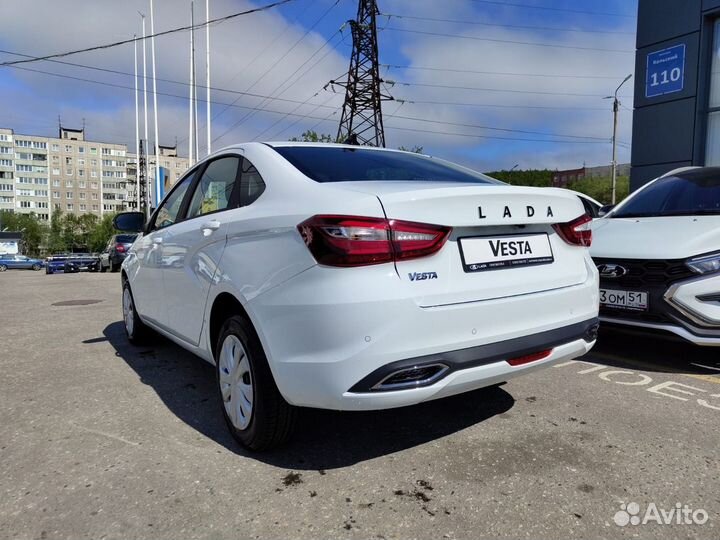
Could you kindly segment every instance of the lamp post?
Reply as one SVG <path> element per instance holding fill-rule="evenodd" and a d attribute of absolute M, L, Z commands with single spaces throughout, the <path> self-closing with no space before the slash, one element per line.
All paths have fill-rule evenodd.
<path fill-rule="evenodd" d="M 613 99 L 613 125 L 612 148 L 612 195 L 611 204 L 616 205 L 616 187 L 617 169 L 616 148 L 617 134 L 618 114 L 620 103 L 618 99 L 618 92 L 623 85 L 633 76 L 630 73 L 618 86 L 614 92 L 614 96 L 609 96 L 604 99 Z"/>

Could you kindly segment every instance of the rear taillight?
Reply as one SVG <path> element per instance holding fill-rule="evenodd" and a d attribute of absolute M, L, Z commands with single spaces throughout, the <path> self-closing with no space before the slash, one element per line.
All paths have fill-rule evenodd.
<path fill-rule="evenodd" d="M 553 227 L 558 234 L 570 245 L 590 247 L 592 240 L 592 232 L 591 227 L 592 219 L 589 215 L 585 214 L 568 223 L 554 224 Z"/>
<path fill-rule="evenodd" d="M 115 246 L 115 250 L 118 252 L 122 252 L 121 253 L 126 251 L 124 245 L 120 244 L 116 244 Z"/>
<path fill-rule="evenodd" d="M 298 229 L 303 239 L 318 263 L 331 266 L 363 266 L 422 257 L 430 255 L 441 249 L 450 234 L 451 228 L 442 226 L 379 218 L 330 215 L 319 215 L 310 218 L 299 225 Z"/>

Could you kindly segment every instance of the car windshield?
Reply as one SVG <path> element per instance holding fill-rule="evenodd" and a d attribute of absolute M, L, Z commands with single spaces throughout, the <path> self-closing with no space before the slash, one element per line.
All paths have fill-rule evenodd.
<path fill-rule="evenodd" d="M 411 153 L 393 152 L 359 148 L 304 146 L 281 146 L 273 148 L 300 171 L 310 178 L 318 182 L 379 181 L 436 181 L 469 183 L 493 185 L 503 183 L 492 178 L 438 159 Z"/>
<path fill-rule="evenodd" d="M 133 243 L 138 235 L 117 235 L 115 240 L 119 243 Z"/>
<path fill-rule="evenodd" d="M 697 173 L 687 173 L 680 176 L 671 176 L 660 179 L 643 189 L 612 213 L 609 217 L 614 218 L 649 217 L 700 215 L 720 215 L 720 174 L 716 170 L 713 174 L 706 171 L 701 171 Z"/>

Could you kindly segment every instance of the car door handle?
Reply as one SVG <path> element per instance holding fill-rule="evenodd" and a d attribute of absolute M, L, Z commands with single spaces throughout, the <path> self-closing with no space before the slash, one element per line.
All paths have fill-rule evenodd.
<path fill-rule="evenodd" d="M 201 229 L 204 236 L 209 236 L 214 231 L 220 228 L 220 222 L 216 220 L 213 220 L 206 222 L 201 225 Z"/>

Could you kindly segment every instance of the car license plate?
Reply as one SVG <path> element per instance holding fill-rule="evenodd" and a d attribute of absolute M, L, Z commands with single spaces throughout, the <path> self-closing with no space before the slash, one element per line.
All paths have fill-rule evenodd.
<path fill-rule="evenodd" d="M 459 239 L 460 250 L 465 272 L 473 272 L 506 268 L 552 263 L 554 260 L 548 234 L 532 234 L 530 235 L 510 235 L 491 237 L 468 237 Z"/>
<path fill-rule="evenodd" d="M 600 303 L 602 306 L 616 308 L 639 311 L 646 311 L 648 308 L 648 292 L 614 290 L 610 289 L 600 289 Z"/>

